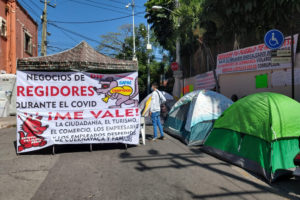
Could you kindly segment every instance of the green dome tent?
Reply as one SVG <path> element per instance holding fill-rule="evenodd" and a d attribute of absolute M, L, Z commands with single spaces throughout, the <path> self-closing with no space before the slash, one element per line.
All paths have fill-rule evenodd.
<path fill-rule="evenodd" d="M 198 90 L 187 94 L 177 101 L 175 105 L 172 108 L 164 125 L 164 131 L 167 133 L 179 138 L 189 146 L 203 144 L 203 142 L 211 130 L 214 122 L 233 102 L 226 97 L 218 93 L 212 91 L 206 90 Z"/>
<path fill-rule="evenodd" d="M 221 117 L 215 122 L 214 127 L 211 133 L 204 144 L 204 150 L 225 160 L 249 170 L 263 175 L 268 181 L 272 182 L 279 176 L 295 168 L 293 161 L 294 156 L 299 152 L 300 122 L 300 104 L 296 101 L 284 95 L 273 93 L 258 93 L 246 97 L 238 101 L 225 111 Z"/>

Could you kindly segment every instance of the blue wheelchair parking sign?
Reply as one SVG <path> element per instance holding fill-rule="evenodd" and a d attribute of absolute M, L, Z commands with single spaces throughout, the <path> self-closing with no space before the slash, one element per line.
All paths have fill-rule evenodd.
<path fill-rule="evenodd" d="M 281 47 L 283 45 L 284 41 L 284 37 L 282 33 L 278 30 L 277 29 L 273 29 L 269 31 L 265 34 L 264 41 L 266 46 L 271 49 L 277 49 Z"/>

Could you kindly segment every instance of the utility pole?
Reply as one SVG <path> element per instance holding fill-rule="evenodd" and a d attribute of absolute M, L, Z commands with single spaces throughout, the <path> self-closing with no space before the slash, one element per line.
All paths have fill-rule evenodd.
<path fill-rule="evenodd" d="M 291 78 L 292 94 L 292 98 L 295 99 L 295 76 L 294 78 L 295 74 L 294 74 L 295 72 L 295 63 L 294 56 L 296 52 L 294 52 L 294 19 L 295 21 L 294 16 L 294 6 L 292 6 L 291 9 L 291 66 L 292 64 L 291 69 Z"/>
<path fill-rule="evenodd" d="M 39 1 L 43 3 L 44 3 L 44 7 L 43 14 L 41 18 L 42 18 L 42 33 L 41 50 L 41 56 L 46 56 L 47 54 L 47 5 L 51 6 L 51 7 L 55 8 L 56 5 L 51 5 L 49 1 L 48 3 L 48 0 L 44 0 L 44 2 L 41 0 Z"/>
<path fill-rule="evenodd" d="M 132 3 L 132 9 L 133 23 L 133 60 L 136 61 L 137 61 L 136 53 L 135 38 L 135 25 L 134 20 L 135 22 L 134 18 L 135 12 L 134 14 L 135 1 L 133 0 L 132 1 L 131 5 Z"/>
<path fill-rule="evenodd" d="M 136 1 L 132 0 L 132 2 L 126 5 L 126 8 L 129 8 L 130 5 L 132 8 L 132 18 L 133 22 L 132 24 L 133 28 L 132 26 L 133 32 L 133 56 L 132 60 L 135 61 L 137 61 L 136 53 L 135 38 L 135 22 L 134 18 L 135 12 L 134 13 L 135 2 Z"/>
<path fill-rule="evenodd" d="M 177 32 L 176 43 L 176 62 L 178 63 L 180 71 L 181 70 L 182 70 L 180 55 L 180 47 L 181 49 L 180 44 L 180 37 Z M 176 0 L 176 8 L 179 8 L 179 2 L 180 1 Z M 177 19 L 177 24 L 178 22 L 177 26 L 179 26 L 180 20 L 178 16 Z"/>
<path fill-rule="evenodd" d="M 150 52 L 152 49 L 152 45 L 150 43 L 150 28 L 149 23 L 147 23 L 148 39 L 147 45 L 148 55 L 147 70 L 147 95 L 150 94 Z"/>
<path fill-rule="evenodd" d="M 294 39 L 293 26 L 292 24 L 291 43 L 291 66 L 292 64 L 291 69 L 291 78 L 292 84 L 291 82 L 292 86 L 292 98 L 295 99 L 295 77 L 294 72 L 295 74 L 295 69 L 294 54 L 295 54 L 294 49 Z"/>
<path fill-rule="evenodd" d="M 185 82 L 184 69 L 182 68 L 180 54 L 180 48 L 181 50 L 180 41 L 180 35 L 177 33 L 180 31 L 177 31 L 176 44 L 176 61 L 179 67 L 179 74 L 177 75 L 179 79 L 182 79 L 182 86 L 180 83 L 180 91 L 182 88 L 183 94 L 183 95 L 185 94 L 184 90 L 185 86 Z M 178 28 L 177 26 L 178 29 L 180 25 L 180 19 L 181 18 L 177 17 L 177 24 Z M 179 0 L 176 0 L 176 8 L 178 9 L 180 5 L 179 4 Z"/>

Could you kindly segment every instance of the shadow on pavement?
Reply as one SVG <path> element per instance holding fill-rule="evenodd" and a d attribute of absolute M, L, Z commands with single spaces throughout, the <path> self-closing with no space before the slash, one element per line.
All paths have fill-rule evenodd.
<path fill-rule="evenodd" d="M 253 191 L 235 192 L 229 191 L 225 188 L 219 188 L 225 192 L 223 193 L 201 195 L 195 194 L 190 191 L 186 190 L 186 191 L 193 199 L 214 198 L 226 198 L 230 199 L 230 196 L 249 195 L 253 194 L 266 193 L 273 193 L 289 199 L 300 199 L 295 195 L 300 195 L 300 181 L 293 179 L 278 181 L 268 187 L 268 185 L 263 185 L 244 177 L 240 174 L 236 173 L 236 174 L 228 172 L 219 168 L 220 165 L 228 166 L 232 165 L 222 161 L 211 163 L 203 163 L 198 159 L 194 159 L 197 158 L 204 157 L 206 154 L 199 149 L 191 149 L 191 153 L 185 153 L 177 154 L 171 153 L 161 154 L 158 150 L 150 149 L 146 155 L 138 156 L 132 156 L 132 154 L 128 152 L 124 152 L 120 154 L 120 157 L 124 163 L 133 162 L 137 163 L 135 169 L 140 172 L 154 170 L 164 169 L 168 168 L 172 169 L 183 169 L 196 166 L 199 167 L 204 168 L 213 172 L 236 180 L 247 184 L 253 186 L 257 189 Z M 162 164 L 153 166 L 151 165 L 151 161 L 161 161 Z"/>
<path fill-rule="evenodd" d="M 90 145 L 88 144 L 69 144 L 67 145 L 55 145 L 55 154 L 73 153 L 80 152 L 89 152 L 90 150 Z M 124 144 L 118 143 L 114 143 L 110 144 L 93 144 L 92 147 L 92 151 L 98 151 L 113 150 L 117 149 L 122 150 L 126 150 L 126 146 Z M 19 156 L 32 155 L 47 155 L 52 154 L 53 150 L 53 147 L 51 146 L 35 151 L 24 153 L 20 153 Z M 130 148 L 137 147 L 134 145 L 127 145 L 128 150 Z M 15 151 L 17 154 L 16 142 L 15 140 L 14 143 Z"/>

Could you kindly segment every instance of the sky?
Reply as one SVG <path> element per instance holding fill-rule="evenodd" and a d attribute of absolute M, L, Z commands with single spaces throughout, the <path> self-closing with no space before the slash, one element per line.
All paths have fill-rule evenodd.
<path fill-rule="evenodd" d="M 72 47 L 84 40 L 88 42 L 94 49 L 98 45 L 97 41 L 100 41 L 100 35 L 106 34 L 109 32 L 118 32 L 118 27 L 125 24 L 132 24 L 132 7 L 126 8 L 126 5 L 132 1 L 130 0 L 48 0 L 52 5 L 56 4 L 55 8 L 48 6 L 48 31 L 51 35 L 47 37 L 48 45 L 47 51 L 48 55 L 62 51 Z M 24 7 L 38 24 L 39 25 L 38 32 L 39 43 L 40 45 L 42 28 L 40 16 L 41 16 L 44 5 L 40 0 L 18 0 L 20 4 Z M 135 24 L 147 23 L 144 17 L 145 13 L 145 9 L 144 4 L 147 0 L 135 0 L 135 13 L 141 13 L 135 16 Z M 101 22 L 102 23 L 76 23 L 78 22 L 97 21 L 114 19 L 117 18 L 123 18 L 117 20 Z M 77 22 L 75 23 L 58 23 L 60 22 Z"/>

